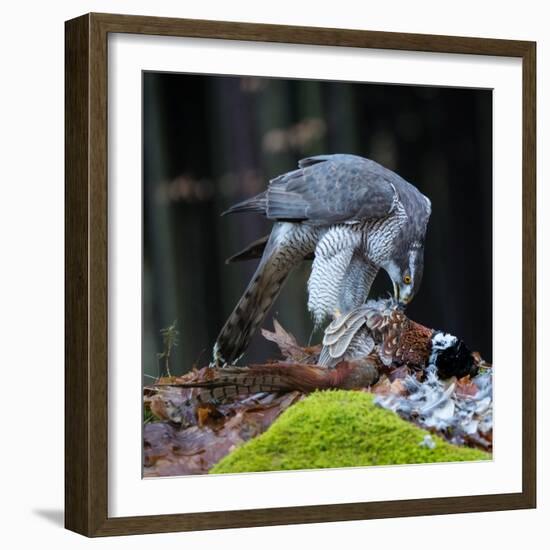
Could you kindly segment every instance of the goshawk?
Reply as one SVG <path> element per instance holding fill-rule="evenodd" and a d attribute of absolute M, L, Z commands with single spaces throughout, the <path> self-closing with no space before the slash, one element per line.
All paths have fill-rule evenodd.
<path fill-rule="evenodd" d="M 225 213 L 258 212 L 275 222 L 266 242 L 253 243 L 245 253 L 263 248 L 262 256 L 254 276 L 220 332 L 213 350 L 214 362 L 219 365 L 234 363 L 245 351 L 252 336 L 265 317 L 291 270 L 305 258 L 315 255 L 308 284 L 308 308 L 317 326 L 361 305 L 366 301 L 371 286 L 380 268 L 388 273 L 393 283 L 395 299 L 402 304 L 410 302 L 418 290 L 422 278 L 424 240 L 432 203 L 418 189 L 390 170 L 371 160 L 353 155 L 335 154 L 310 157 L 300 161 L 298 169 L 273 178 L 265 192 L 232 207 Z"/>

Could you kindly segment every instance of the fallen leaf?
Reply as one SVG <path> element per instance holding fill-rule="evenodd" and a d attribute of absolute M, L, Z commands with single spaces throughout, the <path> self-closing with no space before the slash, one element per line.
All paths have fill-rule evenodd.
<path fill-rule="evenodd" d="M 239 400 L 219 404 L 199 402 L 193 390 L 170 386 L 155 386 L 156 394 L 148 398 L 158 417 L 164 420 L 157 422 L 149 422 L 144 425 L 144 475 L 148 477 L 199 474 L 207 473 L 211 467 L 238 445 L 264 432 L 282 412 L 297 401 L 303 398 L 303 394 L 296 391 L 280 394 L 258 394 Z M 191 375 L 186 375 L 187 380 L 201 378 L 205 374 L 197 371 Z M 150 394 L 152 388 L 148 388 L 146 393 Z"/>
<path fill-rule="evenodd" d="M 456 381 L 456 387 L 455 391 L 458 396 L 463 397 L 471 396 L 473 397 L 477 394 L 479 390 L 478 386 L 474 383 L 469 375 L 468 375 Z"/>
<path fill-rule="evenodd" d="M 320 352 L 320 346 L 302 348 L 297 342 L 294 336 L 285 330 L 275 318 L 273 321 L 274 329 L 274 333 L 265 329 L 261 329 L 262 336 L 269 341 L 274 342 L 279 348 L 284 358 L 297 362 L 303 362 L 307 363 L 316 362 L 317 357 Z"/>

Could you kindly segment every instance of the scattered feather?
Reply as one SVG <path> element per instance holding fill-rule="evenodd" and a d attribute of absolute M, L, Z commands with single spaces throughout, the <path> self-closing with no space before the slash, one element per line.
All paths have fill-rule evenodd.
<path fill-rule="evenodd" d="M 433 449 L 436 447 L 436 443 L 433 439 L 431 435 L 427 434 L 429 435 L 424 436 L 423 440 L 419 443 L 419 446 L 424 447 L 431 449 Z"/>

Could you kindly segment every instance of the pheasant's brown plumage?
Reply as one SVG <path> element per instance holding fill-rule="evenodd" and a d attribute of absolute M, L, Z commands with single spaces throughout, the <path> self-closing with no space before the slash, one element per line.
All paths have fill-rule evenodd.
<path fill-rule="evenodd" d="M 426 368 L 430 362 L 435 363 L 441 376 L 446 377 L 454 375 L 463 376 L 474 372 L 475 368 L 473 356 L 461 340 L 453 336 L 424 326 L 409 319 L 393 300 L 378 300 L 369 302 L 334 320 L 326 329 L 323 341 L 324 346 L 320 358 L 320 364 L 331 367 L 341 361 L 354 359 L 366 349 L 368 354 L 376 355 L 385 366 L 395 366 L 406 365 L 413 368 Z"/>
<path fill-rule="evenodd" d="M 380 359 L 386 364 L 393 364 L 397 365 L 407 364 L 411 366 L 422 367 L 428 362 L 432 349 L 431 341 L 434 330 L 413 321 L 406 316 L 401 309 L 393 309 L 382 311 L 373 308 L 367 312 L 367 325 L 374 340 L 379 346 Z"/>

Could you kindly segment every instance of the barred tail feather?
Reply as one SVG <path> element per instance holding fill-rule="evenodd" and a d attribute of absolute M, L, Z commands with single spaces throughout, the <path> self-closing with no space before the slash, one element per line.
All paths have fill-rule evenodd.
<path fill-rule="evenodd" d="M 188 388 L 200 388 L 199 396 L 201 401 L 222 400 L 246 396 L 264 392 L 285 392 L 298 391 L 304 393 L 332 388 L 355 389 L 366 387 L 376 382 L 378 378 L 378 365 L 375 360 L 368 358 L 353 362 L 342 362 L 332 369 L 328 369 L 324 367 L 294 363 L 285 363 L 261 365 L 253 365 L 249 367 L 236 367 L 232 366 L 211 369 L 210 380 L 184 382 L 166 385 Z"/>
<path fill-rule="evenodd" d="M 248 367 L 228 367 L 221 369 L 214 369 L 211 380 L 200 382 L 191 382 L 175 385 L 191 388 L 201 388 L 201 399 L 222 399 L 249 395 L 264 392 L 283 392 L 296 391 L 307 392 L 328 387 L 330 386 L 331 380 L 327 369 L 306 365 L 286 363 L 277 365 L 259 365 Z"/>
<path fill-rule="evenodd" d="M 292 269 L 314 250 L 317 240 L 317 229 L 307 226 L 284 222 L 278 222 L 274 225 L 257 269 L 247 288 L 223 327 L 217 339 L 213 352 L 213 357 L 215 365 L 223 365 L 232 363 L 239 359 L 245 351 L 254 333 L 261 324 L 279 293 L 281 288 Z"/>
<path fill-rule="evenodd" d="M 267 258 L 264 256 L 247 288 L 220 332 L 214 347 L 213 356 L 215 364 L 220 365 L 236 362 L 246 350 L 251 339 L 255 332 L 261 324 L 279 293 L 288 275 L 295 264 L 287 259 L 280 250 L 275 249 Z"/>

